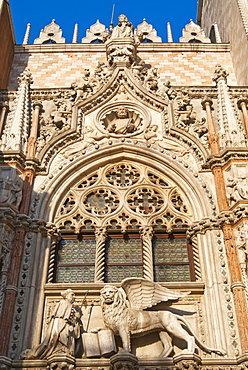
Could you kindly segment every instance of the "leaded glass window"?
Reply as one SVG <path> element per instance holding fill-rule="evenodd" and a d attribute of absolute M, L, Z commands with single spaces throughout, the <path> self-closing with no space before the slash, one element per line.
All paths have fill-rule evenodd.
<path fill-rule="evenodd" d="M 87 283 L 94 282 L 95 256 L 96 243 L 95 240 L 94 235 L 72 236 L 66 236 L 60 241 L 57 252 L 57 266 L 55 280 L 59 283 Z"/>
<path fill-rule="evenodd" d="M 106 243 L 106 258 L 105 281 L 108 282 L 121 282 L 124 278 L 133 277 L 143 277 L 142 250 L 142 242 L 138 234 L 131 235 L 111 235 L 107 238 Z"/>
<path fill-rule="evenodd" d="M 154 275 L 155 281 L 165 282 L 170 281 L 190 281 L 195 280 L 194 274 L 194 270 L 192 265 L 193 261 L 191 253 L 191 248 L 187 241 L 185 234 L 156 234 L 153 238 L 153 251 L 154 271 Z"/>

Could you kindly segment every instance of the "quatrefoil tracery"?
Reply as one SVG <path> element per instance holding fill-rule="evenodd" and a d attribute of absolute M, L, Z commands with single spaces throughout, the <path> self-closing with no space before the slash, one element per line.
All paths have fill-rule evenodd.
<path fill-rule="evenodd" d="M 184 228 L 190 224 L 191 216 L 189 212 L 189 208 L 186 204 L 184 198 L 175 185 L 158 173 L 144 166 L 139 167 L 127 161 L 124 161 L 118 164 L 106 166 L 85 177 L 73 187 L 64 198 L 61 205 L 58 210 L 55 221 L 60 228 L 65 229 L 69 224 L 70 228 L 77 229 L 88 227 L 84 222 L 88 219 L 92 225 L 100 226 L 124 229 L 135 227 L 140 227 L 141 224 L 146 225 L 152 225 L 157 228 L 161 225 L 161 228 Z"/>

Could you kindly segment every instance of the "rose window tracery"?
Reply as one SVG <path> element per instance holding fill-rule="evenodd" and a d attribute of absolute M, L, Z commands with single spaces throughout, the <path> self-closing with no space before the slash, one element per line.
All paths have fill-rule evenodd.
<path fill-rule="evenodd" d="M 143 187 L 136 189 L 129 194 L 127 200 L 129 206 L 131 210 L 137 213 L 145 215 L 152 214 L 158 212 L 163 206 L 165 202 L 165 199 L 162 193 L 161 193 L 157 190 L 153 188 Z"/>
<path fill-rule="evenodd" d="M 62 202 L 56 214 L 56 221 L 59 227 L 64 229 L 65 222 L 69 221 L 73 228 L 80 230 L 85 220 L 90 217 L 92 224 L 105 226 L 115 222 L 119 229 L 131 228 L 128 220 L 133 218 L 134 212 L 139 218 L 136 223 L 140 224 L 148 222 L 153 225 L 157 224 L 154 217 L 158 212 L 162 227 L 169 230 L 173 228 L 185 228 L 185 225 L 189 225 L 191 219 L 189 208 L 182 194 L 173 182 L 158 172 L 144 166 L 139 166 L 128 161 L 124 161 L 114 165 L 112 164 L 99 169 L 93 173 L 84 177 L 72 187 Z M 121 215 L 125 214 L 125 220 Z M 118 211 L 117 215 L 112 217 Z"/>
<path fill-rule="evenodd" d="M 117 209 L 119 205 L 119 200 L 117 194 L 112 191 L 113 190 L 100 188 L 91 192 L 85 196 L 83 202 L 82 202 L 87 212 L 94 214 L 98 216 L 103 216 L 111 213 Z"/>
<path fill-rule="evenodd" d="M 122 188 L 130 186 L 136 183 L 140 178 L 140 174 L 136 167 L 132 165 L 126 163 L 124 164 L 116 165 L 109 169 L 106 173 L 106 178 L 109 184 Z"/>
<path fill-rule="evenodd" d="M 55 266 L 56 270 L 54 274 L 56 282 L 74 282 L 78 283 L 117 282 L 125 278 L 133 276 L 160 281 L 189 281 L 195 277 L 191 274 L 194 270 L 190 265 L 190 248 L 187 242 L 186 231 L 192 221 L 189 204 L 183 192 L 172 180 L 158 171 L 148 167 L 128 161 L 123 161 L 116 164 L 109 164 L 81 178 L 73 185 L 65 196 L 57 210 L 55 221 L 56 225 L 61 231 L 63 240 L 57 250 L 56 265 L 51 254 L 51 265 Z M 50 272 L 53 267 L 49 266 Z"/>

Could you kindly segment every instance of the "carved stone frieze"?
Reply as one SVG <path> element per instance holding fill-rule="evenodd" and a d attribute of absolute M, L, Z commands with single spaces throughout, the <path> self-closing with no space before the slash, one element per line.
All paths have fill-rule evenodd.
<path fill-rule="evenodd" d="M 188 230 L 187 233 L 189 237 L 192 237 L 193 235 L 198 233 L 203 234 L 208 230 L 212 230 L 215 229 L 217 230 L 223 228 L 221 227 L 228 224 L 233 225 L 234 225 L 238 223 L 241 219 L 246 218 L 248 217 L 248 207 L 244 207 L 240 206 L 235 209 L 236 210 L 230 211 L 224 211 L 220 213 L 215 217 L 208 218 L 208 217 L 196 222 L 193 222 L 191 226 Z"/>

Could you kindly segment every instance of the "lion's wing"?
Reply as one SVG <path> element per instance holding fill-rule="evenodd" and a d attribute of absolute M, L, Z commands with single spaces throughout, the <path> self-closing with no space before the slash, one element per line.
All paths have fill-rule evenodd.
<path fill-rule="evenodd" d="M 153 306 L 163 301 L 164 302 L 171 300 L 176 300 L 189 294 L 190 292 L 183 293 L 171 290 L 151 281 L 140 278 L 127 278 L 122 281 L 121 286 L 124 290 L 129 301 L 130 305 L 133 309 L 139 309 L 137 310 L 148 308 Z"/>

